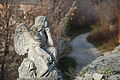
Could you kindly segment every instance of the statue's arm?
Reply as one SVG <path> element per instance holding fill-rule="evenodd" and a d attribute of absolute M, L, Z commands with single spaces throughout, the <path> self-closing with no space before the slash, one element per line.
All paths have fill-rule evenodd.
<path fill-rule="evenodd" d="M 46 30 L 45 31 L 48 39 L 48 44 L 53 47 L 54 45 L 52 37 L 50 33 L 50 29 L 48 27 L 44 29 Z"/>
<path fill-rule="evenodd" d="M 37 54 L 41 56 L 50 60 L 51 60 L 51 56 L 43 49 L 39 47 L 35 47 L 35 50 Z"/>
<path fill-rule="evenodd" d="M 48 21 L 45 21 L 44 25 L 46 34 L 48 39 L 47 42 L 49 45 L 53 47 L 54 45 L 52 37 L 50 33 L 50 30 L 48 26 Z"/>

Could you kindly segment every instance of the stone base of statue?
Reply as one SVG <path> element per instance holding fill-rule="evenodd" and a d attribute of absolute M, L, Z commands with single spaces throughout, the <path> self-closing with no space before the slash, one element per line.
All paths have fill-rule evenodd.
<path fill-rule="evenodd" d="M 48 77 L 50 78 L 47 77 L 45 78 L 30 78 L 32 79 L 28 78 L 19 78 L 16 80 L 58 80 L 58 78 L 56 77 Z"/>
<path fill-rule="evenodd" d="M 19 78 L 16 80 L 59 80 L 57 76 L 53 76 L 55 77 L 46 77 L 42 78 L 44 77 L 38 78 Z"/>
<path fill-rule="evenodd" d="M 55 68 L 52 64 L 51 67 L 50 66 L 45 70 L 45 67 L 41 67 L 40 65 L 39 67 L 37 66 L 42 64 L 40 63 L 36 63 L 31 60 L 27 58 L 25 58 L 21 64 L 21 65 L 18 70 L 19 74 L 19 76 L 18 80 L 58 80 L 58 72 L 56 68 L 55 70 Z M 40 72 L 44 72 L 42 71 L 46 71 L 43 73 Z"/>

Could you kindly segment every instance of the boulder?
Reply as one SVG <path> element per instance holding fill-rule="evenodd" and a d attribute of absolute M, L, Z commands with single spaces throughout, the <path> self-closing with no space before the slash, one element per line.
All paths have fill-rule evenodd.
<path fill-rule="evenodd" d="M 101 80 L 103 78 L 103 74 L 94 73 L 93 75 L 93 79 L 96 80 Z"/>
<path fill-rule="evenodd" d="M 115 71 L 119 71 L 120 69 L 119 65 L 120 67 L 120 57 L 119 59 L 120 55 L 120 50 L 116 50 L 116 49 L 112 51 L 111 51 L 109 55 L 103 56 L 98 57 L 98 58 L 91 63 L 86 66 L 87 69 L 89 69 L 89 71 L 94 70 L 97 72 L 98 71 L 102 68 L 105 67 L 111 67 L 115 69 Z"/>
<path fill-rule="evenodd" d="M 108 80 L 120 80 L 120 75 L 113 75 L 109 77 Z"/>
<path fill-rule="evenodd" d="M 92 73 L 85 73 L 85 75 L 83 76 L 85 76 L 83 80 L 93 80 L 92 75 Z"/>
<path fill-rule="evenodd" d="M 118 73 L 120 70 L 120 46 L 116 47 L 113 51 L 109 52 L 109 54 L 104 56 L 101 56 L 96 59 L 92 62 L 83 68 L 87 68 L 89 72 L 89 73 L 93 73 L 93 75 L 89 74 L 88 75 L 88 71 L 87 74 L 84 75 L 84 79 L 82 80 L 93 80 L 91 79 L 96 80 L 100 80 L 104 79 L 111 80 L 120 80 L 120 75 L 115 75 L 117 71 Z M 113 76 L 111 76 L 108 74 L 102 75 L 105 73 L 101 74 L 96 73 L 98 72 L 103 68 L 109 68 L 114 70 L 115 72 L 114 71 L 111 75 Z"/>

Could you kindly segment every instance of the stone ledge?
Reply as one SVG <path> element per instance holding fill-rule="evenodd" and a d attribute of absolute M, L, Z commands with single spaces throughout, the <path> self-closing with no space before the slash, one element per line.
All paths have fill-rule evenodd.
<path fill-rule="evenodd" d="M 49 78 L 45 77 L 47 78 L 17 78 L 17 80 L 58 80 L 58 78 L 54 77 L 56 78 L 51 78 L 53 77 Z"/>

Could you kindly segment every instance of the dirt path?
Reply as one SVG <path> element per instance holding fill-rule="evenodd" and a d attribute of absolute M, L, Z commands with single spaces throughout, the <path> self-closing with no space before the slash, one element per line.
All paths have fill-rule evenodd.
<path fill-rule="evenodd" d="M 78 36 L 74 39 L 73 40 L 71 43 L 73 51 L 72 49 L 72 53 L 71 51 L 70 55 L 67 55 L 73 58 L 77 61 L 77 65 L 76 70 L 79 71 L 80 71 L 81 67 L 82 68 L 97 58 L 100 54 L 99 55 L 100 52 L 94 47 L 96 46 L 94 46 L 88 42 L 87 41 L 86 39 L 87 37 L 90 33 L 86 33 L 84 34 L 80 34 L 82 35 Z"/>

